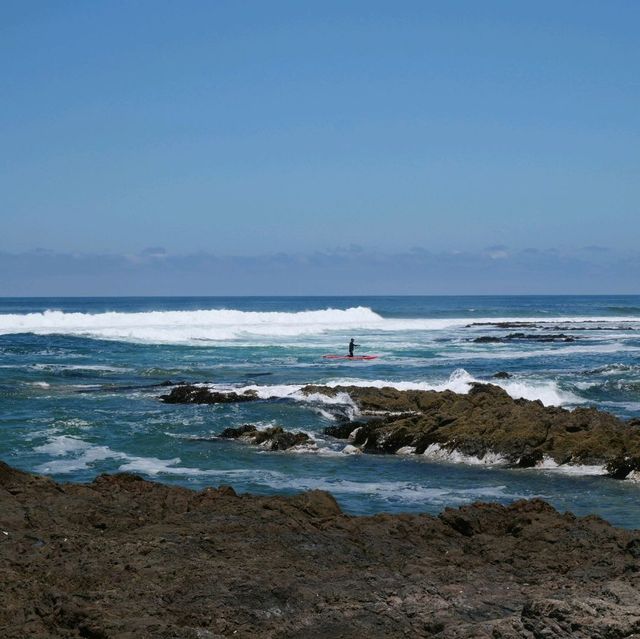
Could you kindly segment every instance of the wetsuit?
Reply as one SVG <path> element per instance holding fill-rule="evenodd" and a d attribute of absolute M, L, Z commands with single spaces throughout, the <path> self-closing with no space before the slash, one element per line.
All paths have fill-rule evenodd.
<path fill-rule="evenodd" d="M 354 348 L 360 345 L 355 344 L 353 340 L 351 340 L 349 344 L 349 357 L 353 357 L 354 353 Z"/>

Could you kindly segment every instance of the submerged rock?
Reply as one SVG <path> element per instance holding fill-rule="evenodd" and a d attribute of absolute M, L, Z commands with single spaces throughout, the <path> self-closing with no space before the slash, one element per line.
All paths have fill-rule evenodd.
<path fill-rule="evenodd" d="M 310 386 L 303 389 L 304 393 L 348 394 L 358 407 L 364 417 L 374 415 L 364 421 L 328 428 L 325 433 L 345 439 L 355 430 L 352 443 L 367 452 L 392 453 L 411 446 L 417 455 L 437 450 L 440 458 L 447 452 L 463 458 L 498 459 L 509 465 L 521 467 L 535 466 L 547 457 L 558 464 L 603 465 L 612 477 L 621 479 L 640 468 L 640 428 L 632 423 L 627 423 L 608 413 L 592 408 L 577 408 L 571 411 L 556 407 L 546 407 L 539 401 L 515 400 L 497 385 L 475 383 L 467 395 L 444 391 L 401 391 L 393 388 L 333 387 Z"/>
<path fill-rule="evenodd" d="M 591 639 L 635 636 L 640 630 L 640 532 L 616 529 L 597 517 L 578 518 L 558 512 L 541 500 L 520 501 L 511 505 L 477 504 L 444 511 L 440 516 L 399 514 L 356 517 L 343 514 L 332 495 L 316 490 L 289 497 L 238 495 L 229 486 L 199 491 L 145 481 L 133 475 L 100 476 L 92 484 L 61 484 L 14 470 L 0 462 L 0 624 L 3 639 L 68 639 L 72 637 L 148 639 L 223 637 L 282 639 L 428 637 L 436 639 L 501 638 Z"/>
<path fill-rule="evenodd" d="M 204 386 L 191 385 L 187 384 L 178 386 L 172 389 L 169 394 L 160 396 L 161 400 L 166 403 L 186 403 L 207 404 L 230 403 L 253 401 L 259 399 L 257 395 L 254 391 L 247 391 L 241 394 L 233 392 L 220 392 L 214 391 Z"/>

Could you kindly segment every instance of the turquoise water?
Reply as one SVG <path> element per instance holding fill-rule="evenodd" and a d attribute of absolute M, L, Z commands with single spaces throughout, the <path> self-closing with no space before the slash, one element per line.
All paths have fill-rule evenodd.
<path fill-rule="evenodd" d="M 101 472 L 132 471 L 156 480 L 195 487 L 229 484 L 239 491 L 267 494 L 318 488 L 330 490 L 345 510 L 354 513 L 439 511 L 446 507 L 483 499 L 505 503 L 524 497 L 542 496 L 558 508 L 581 514 L 596 513 L 621 526 L 640 527 L 640 484 L 592 475 L 599 469 L 580 469 L 575 475 L 556 470 L 509 470 L 497 467 L 448 463 L 398 456 L 343 454 L 344 444 L 321 434 L 347 406 L 300 401 L 299 387 L 308 383 L 355 383 L 467 391 L 472 380 L 498 382 L 509 394 L 563 406 L 593 405 L 626 418 L 640 416 L 640 296 L 526 297 L 154 298 L 0 299 L 0 458 L 16 467 L 48 474 L 61 481 L 88 481 Z M 316 439 L 315 451 L 278 454 L 213 437 L 224 428 L 249 422 L 306 431 Z M 165 405 L 157 398 L 166 390 L 156 385 L 166 380 L 210 383 L 224 389 L 252 387 L 269 400 L 237 405 L 201 406 Z M 359 354 L 379 354 L 378 360 L 359 362 L 322 360 L 323 353 L 344 353 L 351 336 L 360 344 Z M 511 373 L 509 380 L 492 380 L 498 370 Z M 521 327 L 497 327 L 500 321 L 521 322 Z M 474 342 L 478 338 L 504 338 L 501 342 Z"/>

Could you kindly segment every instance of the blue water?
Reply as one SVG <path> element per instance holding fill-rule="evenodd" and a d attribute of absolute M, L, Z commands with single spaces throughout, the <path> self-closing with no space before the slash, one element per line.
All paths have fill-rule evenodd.
<path fill-rule="evenodd" d="M 238 490 L 263 494 L 290 493 L 309 488 L 329 489 L 348 513 L 439 511 L 446 507 L 483 499 L 505 503 L 524 497 L 542 496 L 558 508 L 581 514 L 597 513 L 617 525 L 640 528 L 639 483 L 586 474 L 598 469 L 581 469 L 578 475 L 555 470 L 514 470 L 398 456 L 349 455 L 342 452 L 345 444 L 322 435 L 336 407 L 301 400 L 297 391 L 302 384 L 343 382 L 466 391 L 473 380 L 498 382 L 509 394 L 563 406 L 594 405 L 625 418 L 640 417 L 640 296 L 496 297 L 134 298 L 0 298 L 0 458 L 16 467 L 48 474 L 61 481 L 89 481 L 101 472 L 132 471 L 157 480 L 194 487 L 228 484 Z M 223 428 L 246 423 L 306 431 L 317 439 L 315 451 L 277 453 L 214 438 Z M 217 406 L 167 405 L 157 399 L 166 390 L 155 385 L 167 380 L 211 383 L 223 389 L 252 387 L 270 401 Z M 361 362 L 322 360 L 325 353 L 344 353 L 351 336 L 361 345 L 358 352 L 379 354 L 377 361 Z M 495 343 L 473 342 L 478 337 L 503 337 L 515 333 L 570 336 L 574 341 L 540 341 L 527 338 Z M 524 321 L 525 327 L 497 327 L 499 321 Z M 510 380 L 492 380 L 498 370 L 511 373 Z"/>

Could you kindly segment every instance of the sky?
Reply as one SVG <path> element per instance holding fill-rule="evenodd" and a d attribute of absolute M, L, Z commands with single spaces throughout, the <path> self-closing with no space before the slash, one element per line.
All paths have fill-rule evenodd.
<path fill-rule="evenodd" d="M 640 4 L 635 0 L 514 2 L 510 0 L 237 2 L 139 0 L 99 2 L 3 0 L 0 11 L 0 295 L 182 294 L 533 293 L 640 293 Z"/>

